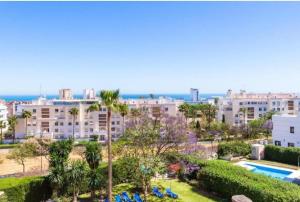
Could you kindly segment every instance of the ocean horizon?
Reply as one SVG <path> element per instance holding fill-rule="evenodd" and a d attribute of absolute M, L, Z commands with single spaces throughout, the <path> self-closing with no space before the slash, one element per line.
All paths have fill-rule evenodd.
<path fill-rule="evenodd" d="M 7 102 L 16 101 L 30 101 L 38 99 L 41 96 L 39 95 L 0 95 L 0 100 L 3 100 Z M 177 100 L 191 101 L 191 97 L 190 94 L 153 94 L 154 96 L 154 98 L 162 97 L 166 97 L 171 98 Z M 126 99 L 133 99 L 146 98 L 150 98 L 150 94 L 125 94 L 121 95 L 121 98 Z M 199 94 L 199 98 L 202 99 L 208 99 L 221 96 L 224 96 L 224 94 L 213 94 L 207 93 L 209 94 Z M 58 99 L 59 97 L 59 95 L 46 95 L 45 97 L 48 99 Z M 77 95 L 79 94 L 72 96 L 76 99 L 82 99 L 83 97 L 83 95 Z"/>

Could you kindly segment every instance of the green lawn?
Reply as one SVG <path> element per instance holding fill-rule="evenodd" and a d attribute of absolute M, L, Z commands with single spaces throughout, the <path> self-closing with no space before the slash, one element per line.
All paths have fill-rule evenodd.
<path fill-rule="evenodd" d="M 166 189 L 167 188 L 171 187 L 171 190 L 177 194 L 178 194 L 180 199 L 185 202 L 209 202 L 220 201 L 220 199 L 218 199 L 202 192 L 201 192 L 195 187 L 187 183 L 179 181 L 180 180 L 160 180 L 156 181 L 153 181 L 153 185 L 157 185 Z"/>
<path fill-rule="evenodd" d="M 155 180 L 153 181 L 152 182 L 152 186 L 158 186 L 163 193 L 165 193 L 165 189 L 171 187 L 172 191 L 179 195 L 179 199 L 172 199 L 166 196 L 162 199 L 156 197 L 151 194 L 149 194 L 147 202 L 210 202 L 221 201 L 221 200 L 204 193 L 200 192 L 196 187 L 192 186 L 187 183 L 178 181 L 179 180 Z M 133 185 L 125 183 L 114 186 L 113 191 L 114 195 L 122 193 L 123 191 L 127 191 L 131 197 L 135 191 Z M 86 200 L 83 200 L 89 198 L 89 194 L 83 194 L 80 197 L 82 202 Z M 140 193 L 142 198 L 144 198 L 143 197 L 142 193 Z"/>

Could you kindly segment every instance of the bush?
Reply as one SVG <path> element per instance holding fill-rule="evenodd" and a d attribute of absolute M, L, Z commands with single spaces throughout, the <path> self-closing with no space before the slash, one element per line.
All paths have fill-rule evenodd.
<path fill-rule="evenodd" d="M 24 178 L 9 178 L 1 179 L 0 182 L 0 190 L 5 192 L 6 197 L 9 202 L 13 201 L 14 202 L 38 202 L 49 199 L 51 197 L 52 193 L 49 183 L 48 179 L 44 177 L 26 177 Z"/>
<path fill-rule="evenodd" d="M 219 157 L 224 156 L 231 154 L 233 156 L 246 156 L 250 154 L 251 152 L 251 148 L 250 144 L 242 142 L 227 142 L 225 143 L 220 143 L 218 147 L 218 151 L 217 152 Z"/>
<path fill-rule="evenodd" d="M 205 161 L 201 160 L 199 161 L 193 158 L 189 157 L 188 159 L 193 163 L 197 163 L 201 169 L 198 173 L 197 178 L 201 187 L 205 187 L 208 191 L 212 191 L 217 193 L 220 195 L 229 199 L 234 195 L 242 194 L 250 198 L 256 202 L 295 202 L 300 201 L 300 187 L 295 184 L 290 183 L 271 178 L 260 174 L 256 174 L 249 171 L 241 167 L 237 166 L 225 161 L 219 160 Z"/>
<path fill-rule="evenodd" d="M 283 147 L 271 145 L 267 145 L 265 148 L 265 159 L 267 160 L 279 162 L 294 165 L 298 165 L 298 158 L 300 155 L 300 148 L 290 147 Z"/>

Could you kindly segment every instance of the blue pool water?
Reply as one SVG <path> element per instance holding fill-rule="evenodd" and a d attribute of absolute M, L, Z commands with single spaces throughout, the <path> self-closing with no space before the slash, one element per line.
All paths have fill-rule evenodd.
<path fill-rule="evenodd" d="M 272 168 L 258 165 L 252 164 L 250 164 L 246 163 L 246 165 L 253 167 L 255 168 L 250 171 L 252 172 L 262 174 L 275 178 L 283 180 L 286 177 L 292 173 L 292 172 L 284 170 Z"/>

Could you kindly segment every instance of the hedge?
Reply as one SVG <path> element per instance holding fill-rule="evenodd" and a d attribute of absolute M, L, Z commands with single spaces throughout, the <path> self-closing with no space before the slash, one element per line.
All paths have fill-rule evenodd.
<path fill-rule="evenodd" d="M 224 143 L 220 143 L 218 146 L 218 150 L 217 152 L 219 157 L 229 155 L 227 154 L 231 154 L 233 156 L 245 156 L 250 154 L 251 152 L 251 148 L 250 144 L 242 142 L 228 142 Z"/>
<path fill-rule="evenodd" d="M 198 172 L 197 179 L 200 186 L 205 188 L 209 191 L 212 191 L 217 193 L 223 197 L 230 199 L 233 195 L 237 195 L 242 194 L 250 198 L 255 202 L 300 202 L 300 187 L 295 184 L 279 180 L 260 174 L 256 174 L 249 171 L 244 168 L 237 166 L 225 161 L 219 160 L 205 161 L 201 160 L 199 161 L 192 158 L 188 158 L 193 163 L 197 163 L 200 167 L 200 171 Z"/>
<path fill-rule="evenodd" d="M 0 149 L 10 149 L 15 147 L 19 145 L 17 144 L 0 144 Z"/>
<path fill-rule="evenodd" d="M 7 201 L 12 202 L 10 201 L 17 202 L 40 202 L 40 201 L 49 199 L 51 197 L 52 193 L 49 182 L 48 182 L 47 178 L 43 177 L 33 177 L 15 178 L 11 177 L 13 178 L 8 178 L 0 179 L 0 191 L 4 191 L 7 198 Z"/>
<path fill-rule="evenodd" d="M 279 162 L 294 165 L 298 165 L 298 158 L 300 155 L 300 148 L 292 147 L 283 147 L 271 145 L 267 145 L 265 148 L 265 159 L 267 160 Z"/>

